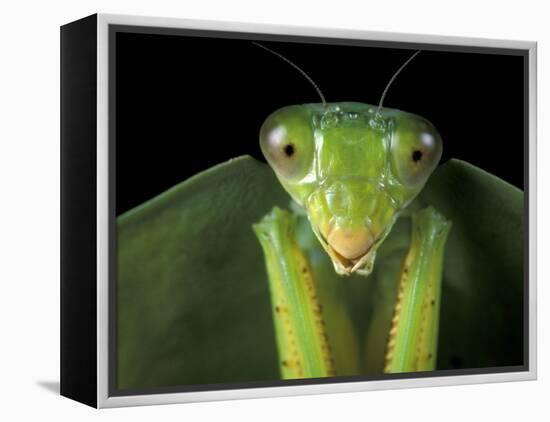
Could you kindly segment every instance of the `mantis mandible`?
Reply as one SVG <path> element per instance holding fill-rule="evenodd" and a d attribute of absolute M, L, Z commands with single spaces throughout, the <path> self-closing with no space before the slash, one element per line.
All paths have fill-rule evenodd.
<path fill-rule="evenodd" d="M 355 273 L 368 277 L 375 264 L 377 250 L 389 234 L 397 219 L 404 216 L 412 218 L 412 232 L 409 250 L 402 265 L 398 290 L 390 332 L 387 337 L 385 373 L 434 370 L 436 362 L 440 296 L 445 243 L 452 223 L 431 207 L 412 212 L 405 209 L 420 192 L 441 158 L 442 142 L 439 133 L 429 121 L 415 114 L 382 107 L 387 89 L 399 73 L 420 51 L 412 55 L 395 73 L 386 87 L 377 106 L 354 102 L 327 103 L 319 88 L 303 70 L 282 55 L 260 44 L 254 43 L 289 63 L 311 82 L 322 100 L 319 104 L 292 105 L 277 110 L 266 119 L 260 130 L 260 144 L 262 152 L 284 189 L 307 216 L 313 232 L 331 260 L 335 271 L 342 276 L 342 283 L 346 282 L 345 276 Z M 270 288 L 281 375 L 283 379 L 333 376 L 338 375 L 326 330 L 322 307 L 318 299 L 310 263 L 296 241 L 296 219 L 293 213 L 275 208 L 253 227 L 263 249 Z"/>

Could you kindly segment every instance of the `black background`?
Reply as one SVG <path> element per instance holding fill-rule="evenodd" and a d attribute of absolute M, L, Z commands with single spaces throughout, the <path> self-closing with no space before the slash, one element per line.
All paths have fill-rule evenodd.
<path fill-rule="evenodd" d="M 313 88 L 292 66 L 246 40 L 117 32 L 116 37 L 116 164 L 116 211 L 117 215 L 151 198 L 200 171 L 239 155 L 248 154 L 263 161 L 258 142 L 259 127 L 269 114 L 281 106 L 321 101 Z M 428 119 L 438 128 L 444 142 L 443 163 L 451 157 L 466 160 L 521 188 L 524 184 L 524 56 L 494 53 L 478 49 L 474 52 L 436 51 L 428 47 L 397 78 L 388 93 L 384 106 L 416 113 Z M 264 41 L 263 44 L 278 51 L 304 69 L 320 87 L 328 102 L 354 101 L 376 104 L 390 77 L 415 50 L 411 49 Z"/>

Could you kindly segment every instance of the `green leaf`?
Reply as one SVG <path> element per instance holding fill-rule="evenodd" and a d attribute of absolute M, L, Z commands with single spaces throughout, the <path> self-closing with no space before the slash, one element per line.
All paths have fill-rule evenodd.
<path fill-rule="evenodd" d="M 267 278 L 261 248 L 250 227 L 275 206 L 288 207 L 289 199 L 268 167 L 249 157 L 241 157 L 203 172 L 118 218 L 117 334 L 117 385 L 120 389 L 162 387 L 176 385 L 279 380 L 277 355 Z M 523 193 L 499 179 L 467 163 L 452 160 L 437 169 L 417 201 L 419 206 L 432 205 L 454 223 L 448 240 L 442 292 L 438 369 L 517 365 L 522 363 L 523 308 L 522 235 Z M 352 375 L 361 356 L 361 374 L 383 373 L 385 348 L 396 294 L 399 268 L 410 239 L 408 219 L 400 219 L 379 251 L 373 274 L 367 277 L 338 277 L 302 217 L 301 244 L 307 248 L 317 282 L 339 373 Z"/>
<path fill-rule="evenodd" d="M 524 249 L 523 226 L 523 192 L 498 178 L 466 162 L 451 160 L 437 171 L 422 194 L 420 201 L 433 206 L 454 222 L 447 246 L 441 308 L 441 327 L 438 364 L 440 369 L 457 367 L 470 368 L 523 365 L 523 292 L 524 280 L 523 265 Z"/>
<path fill-rule="evenodd" d="M 117 384 L 120 389 L 196 384 L 271 380 L 278 379 L 278 366 L 267 283 L 262 252 L 252 229 L 252 224 L 257 221 L 275 205 L 285 206 L 288 202 L 287 194 L 281 189 L 269 168 L 249 157 L 242 157 L 217 166 L 199 174 L 119 217 L 117 242 L 118 252 L 117 302 L 118 314 L 118 361 Z"/>

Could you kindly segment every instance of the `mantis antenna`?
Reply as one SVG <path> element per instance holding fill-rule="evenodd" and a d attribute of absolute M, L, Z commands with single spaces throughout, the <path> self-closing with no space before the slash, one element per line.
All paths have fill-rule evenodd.
<path fill-rule="evenodd" d="M 377 110 L 376 114 L 378 115 L 383 104 L 383 102 L 390 86 L 396 78 L 401 71 L 423 50 L 417 50 L 409 59 L 404 62 L 401 66 L 394 74 L 386 86 L 382 94 Z"/>
<path fill-rule="evenodd" d="M 317 92 L 321 99 L 324 106 L 328 105 L 327 104 L 325 98 L 322 93 L 320 89 L 310 76 L 303 70 L 298 66 L 290 60 L 281 54 L 257 42 L 252 41 L 252 45 L 253 44 L 275 55 L 280 58 L 300 72 L 313 86 Z"/>

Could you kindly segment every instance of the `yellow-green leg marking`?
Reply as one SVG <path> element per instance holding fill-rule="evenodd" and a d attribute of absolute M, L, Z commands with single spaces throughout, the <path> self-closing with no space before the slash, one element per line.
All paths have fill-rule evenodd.
<path fill-rule="evenodd" d="M 254 225 L 254 230 L 260 242 L 264 253 L 269 282 L 279 357 L 281 375 L 283 379 L 334 376 L 334 364 L 322 315 L 322 310 L 318 300 L 309 262 L 295 240 L 296 216 L 276 207 L 258 223 Z"/>
<path fill-rule="evenodd" d="M 423 371 L 434 370 L 436 362 L 439 320 L 440 297 L 445 244 L 452 223 L 432 208 L 428 207 L 414 214 L 412 218 L 412 238 L 410 248 L 403 264 L 397 301 L 392 322 L 387 348 L 385 372 L 389 373 Z"/>

